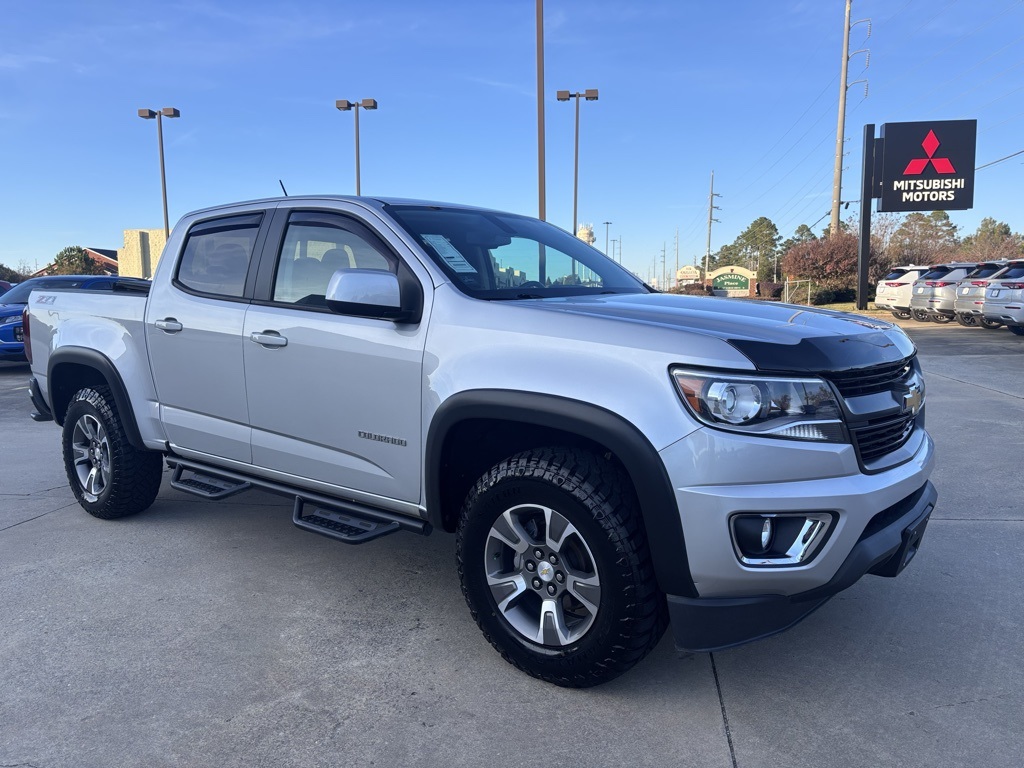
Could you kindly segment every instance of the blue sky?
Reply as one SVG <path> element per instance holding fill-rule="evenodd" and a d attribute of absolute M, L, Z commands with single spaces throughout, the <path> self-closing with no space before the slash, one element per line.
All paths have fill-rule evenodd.
<path fill-rule="evenodd" d="M 435 2 L 316 0 L 295 4 L 258 1 L 0 2 L 0 264 L 45 264 L 66 245 L 120 248 L 123 229 L 162 226 L 156 126 L 137 117 L 138 108 L 178 107 L 182 118 L 163 121 L 171 221 L 198 207 L 280 194 L 279 178 L 291 194 L 354 192 L 353 119 L 334 108 L 335 99 L 377 98 L 379 111 L 361 113 L 362 193 L 478 204 L 535 215 L 538 209 L 534 0 L 479 0 Z M 594 223 L 598 247 L 604 250 L 606 220 L 628 266 L 645 278 L 665 245 L 672 269 L 678 228 L 680 264 L 690 263 L 705 250 L 708 183 L 713 169 L 719 200 L 711 247 L 731 242 L 755 217 L 769 216 L 787 237 L 800 223 L 825 227 L 831 194 L 844 5 L 842 0 L 653 0 L 649 2 L 545 0 L 547 219 L 569 230 L 572 222 L 573 104 L 555 101 L 555 90 L 599 88 L 600 101 L 581 103 L 579 221 Z M 870 48 L 870 67 L 864 72 L 865 54 L 852 57 L 849 80 L 868 79 L 849 88 L 843 200 L 859 198 L 860 145 L 864 123 L 978 118 L 978 166 L 1024 149 L 1024 0 L 853 0 L 853 20 L 871 18 L 851 34 L 851 50 Z M 950 214 L 965 232 L 990 215 L 1024 232 L 1024 154 L 977 172 L 974 210 Z"/>

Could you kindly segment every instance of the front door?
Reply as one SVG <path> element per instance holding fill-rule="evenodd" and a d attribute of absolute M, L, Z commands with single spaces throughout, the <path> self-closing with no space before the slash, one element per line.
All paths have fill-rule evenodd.
<path fill-rule="evenodd" d="M 279 210 L 277 216 L 287 218 L 283 228 L 276 219 L 272 232 L 280 233 L 276 255 L 269 240 L 263 260 L 274 257 L 273 274 L 262 266 L 256 299 L 246 315 L 242 338 L 253 464 L 300 478 L 354 491 L 351 497 L 372 503 L 378 497 L 416 503 L 420 500 L 421 389 L 425 321 L 413 326 L 332 313 L 325 305 L 325 291 L 332 274 L 339 269 L 375 269 L 396 271 L 399 257 L 365 225 L 339 211 Z"/>

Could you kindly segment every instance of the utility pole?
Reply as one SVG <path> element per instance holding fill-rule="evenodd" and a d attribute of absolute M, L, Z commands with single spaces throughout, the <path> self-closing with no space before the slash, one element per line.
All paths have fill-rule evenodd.
<path fill-rule="evenodd" d="M 663 243 L 663 247 L 661 255 L 662 263 L 662 285 L 661 290 L 667 290 L 668 282 L 667 283 L 666 260 L 666 253 L 667 243 Z"/>
<path fill-rule="evenodd" d="M 679 286 L 678 282 L 679 278 L 679 231 L 677 226 L 675 237 L 675 268 L 674 279 L 675 287 L 678 288 Z"/>
<path fill-rule="evenodd" d="M 842 181 L 842 168 L 844 149 L 845 119 L 849 55 L 850 24 L 852 0 L 846 0 L 843 39 L 838 116 L 834 168 L 831 215 L 830 222 L 830 237 L 834 236 L 839 230 L 839 223 Z"/>
<path fill-rule="evenodd" d="M 708 277 L 708 272 L 711 249 L 711 231 L 713 222 L 720 223 L 718 220 L 713 218 L 713 211 L 721 209 L 714 205 L 714 198 L 722 196 L 714 193 L 714 171 L 712 171 L 709 198 L 708 225 L 707 246 L 704 267 L 704 279 L 706 284 Z"/>

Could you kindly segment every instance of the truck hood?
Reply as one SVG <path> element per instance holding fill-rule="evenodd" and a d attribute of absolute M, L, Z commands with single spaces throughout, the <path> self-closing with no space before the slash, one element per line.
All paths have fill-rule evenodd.
<path fill-rule="evenodd" d="M 519 301 L 515 303 L 544 311 L 559 312 L 671 329 L 718 338 L 738 349 L 760 370 L 778 372 L 819 372 L 848 370 L 904 360 L 916 352 L 914 345 L 902 330 L 890 323 L 852 314 L 796 305 L 722 298 L 685 296 L 672 294 L 626 294 Z"/>

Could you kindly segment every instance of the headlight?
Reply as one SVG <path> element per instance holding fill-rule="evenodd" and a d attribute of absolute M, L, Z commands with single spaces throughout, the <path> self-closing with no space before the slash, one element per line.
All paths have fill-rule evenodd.
<path fill-rule="evenodd" d="M 21 322 L 22 318 L 21 314 L 0 318 L 0 325 L 7 325 L 16 323 Z"/>
<path fill-rule="evenodd" d="M 848 442 L 842 419 L 842 411 L 831 389 L 824 380 L 812 377 L 795 379 L 697 371 L 676 366 L 670 372 L 689 411 L 704 424 L 721 429 L 770 437 L 838 443 Z"/>

